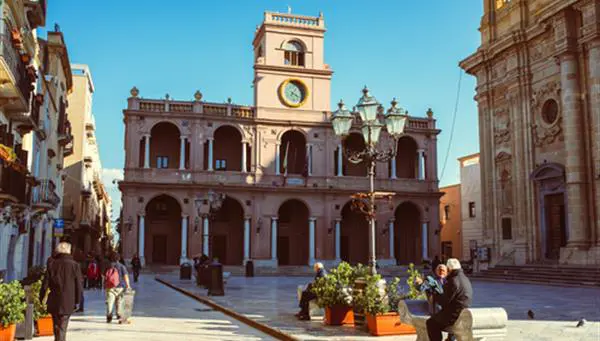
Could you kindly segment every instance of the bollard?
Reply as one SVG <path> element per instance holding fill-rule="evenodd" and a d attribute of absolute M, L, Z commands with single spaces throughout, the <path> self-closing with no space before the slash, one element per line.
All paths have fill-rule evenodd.
<path fill-rule="evenodd" d="M 213 263 L 208 266 L 209 279 L 208 284 L 209 284 L 208 289 L 208 296 L 224 296 L 223 270 L 222 265 L 218 263 Z"/>
<path fill-rule="evenodd" d="M 246 263 L 246 269 L 245 276 L 248 277 L 254 277 L 254 267 L 253 262 L 252 260 L 248 260 Z"/>
<path fill-rule="evenodd" d="M 192 268 L 191 264 L 187 263 L 184 263 L 180 265 L 180 279 L 185 280 L 190 280 L 192 275 Z"/>

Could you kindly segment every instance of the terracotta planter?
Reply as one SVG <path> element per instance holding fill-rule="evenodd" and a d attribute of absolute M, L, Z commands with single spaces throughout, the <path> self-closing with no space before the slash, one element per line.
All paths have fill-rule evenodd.
<path fill-rule="evenodd" d="M 6 327 L 0 325 L 0 341 L 15 341 L 16 325 L 14 324 L 11 325 L 9 325 Z"/>
<path fill-rule="evenodd" d="M 53 330 L 53 323 L 52 318 L 49 314 L 48 316 L 43 317 L 36 321 L 36 336 L 52 336 L 54 335 Z"/>
<path fill-rule="evenodd" d="M 367 313 L 366 318 L 368 327 L 371 334 L 375 336 L 396 335 L 407 335 L 416 334 L 416 330 L 413 326 L 401 323 L 400 319 L 399 314 L 394 312 L 383 314 L 374 316 Z"/>
<path fill-rule="evenodd" d="M 328 325 L 333 325 L 337 326 L 344 325 L 354 325 L 354 316 L 352 308 L 347 306 L 341 305 L 336 305 L 338 306 L 326 307 L 325 314 L 325 323 Z"/>

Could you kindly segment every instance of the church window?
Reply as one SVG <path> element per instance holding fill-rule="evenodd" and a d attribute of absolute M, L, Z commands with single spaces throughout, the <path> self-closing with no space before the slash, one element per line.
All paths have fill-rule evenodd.
<path fill-rule="evenodd" d="M 544 104 L 542 108 L 542 118 L 544 122 L 548 124 L 552 124 L 555 123 L 558 117 L 558 105 L 556 101 L 552 99 L 548 99 Z"/>
<path fill-rule="evenodd" d="M 502 239 L 505 240 L 511 240 L 512 238 L 512 223 L 511 218 L 505 217 L 506 218 L 502 218 Z"/>
<path fill-rule="evenodd" d="M 285 44 L 284 50 L 284 64 L 294 66 L 305 66 L 305 54 L 304 50 L 302 46 L 299 42 L 295 41 L 290 41 Z"/>

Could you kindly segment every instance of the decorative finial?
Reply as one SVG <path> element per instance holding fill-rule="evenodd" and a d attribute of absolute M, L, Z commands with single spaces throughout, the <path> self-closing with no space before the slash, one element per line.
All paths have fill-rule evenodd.
<path fill-rule="evenodd" d="M 232 103 L 232 101 L 231 97 L 228 97 L 227 99 L 227 103 L 230 104 Z"/>
<path fill-rule="evenodd" d="M 54 32 L 60 32 L 60 27 L 58 23 L 55 23 L 54 26 Z"/>
<path fill-rule="evenodd" d="M 319 18 L 322 19 L 324 18 L 324 15 L 322 11 L 320 11 L 319 14 Z"/>
<path fill-rule="evenodd" d="M 344 105 L 343 99 L 340 99 L 339 103 L 338 104 L 338 108 L 341 109 L 343 108 L 345 104 Z"/>
<path fill-rule="evenodd" d="M 430 108 L 427 110 L 427 114 L 428 118 L 431 118 L 429 119 L 433 118 L 433 112 L 431 108 Z"/>
<path fill-rule="evenodd" d="M 364 96 L 367 97 L 368 97 L 369 94 L 369 90 L 367 86 L 365 85 L 362 91 Z"/>
<path fill-rule="evenodd" d="M 291 14 L 292 13 L 292 9 L 290 5 L 287 6 L 288 12 L 288 14 Z"/>
<path fill-rule="evenodd" d="M 396 98 L 395 96 L 391 102 L 392 109 L 395 109 L 398 103 L 396 99 Z"/>
<path fill-rule="evenodd" d="M 165 96 L 166 100 L 169 100 L 170 99 L 170 95 L 167 93 Z"/>
<path fill-rule="evenodd" d="M 202 100 L 202 92 L 201 94 L 200 90 L 196 90 L 196 92 L 194 94 L 194 99 L 199 102 Z"/>
<path fill-rule="evenodd" d="M 131 96 L 135 98 L 137 98 L 139 94 L 139 91 L 137 87 L 135 86 L 133 86 L 133 87 L 130 91 Z"/>

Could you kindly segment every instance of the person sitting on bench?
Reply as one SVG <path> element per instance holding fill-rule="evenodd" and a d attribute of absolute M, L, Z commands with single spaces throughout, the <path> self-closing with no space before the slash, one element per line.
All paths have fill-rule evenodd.
<path fill-rule="evenodd" d="M 317 297 L 312 291 L 312 286 L 318 279 L 323 277 L 327 274 L 322 263 L 319 262 L 314 264 L 314 270 L 316 273 L 315 277 L 312 283 L 309 283 L 306 288 L 302 293 L 299 305 L 300 307 L 300 312 L 297 313 L 296 316 L 299 320 L 310 320 L 309 311 L 309 302 Z"/>

